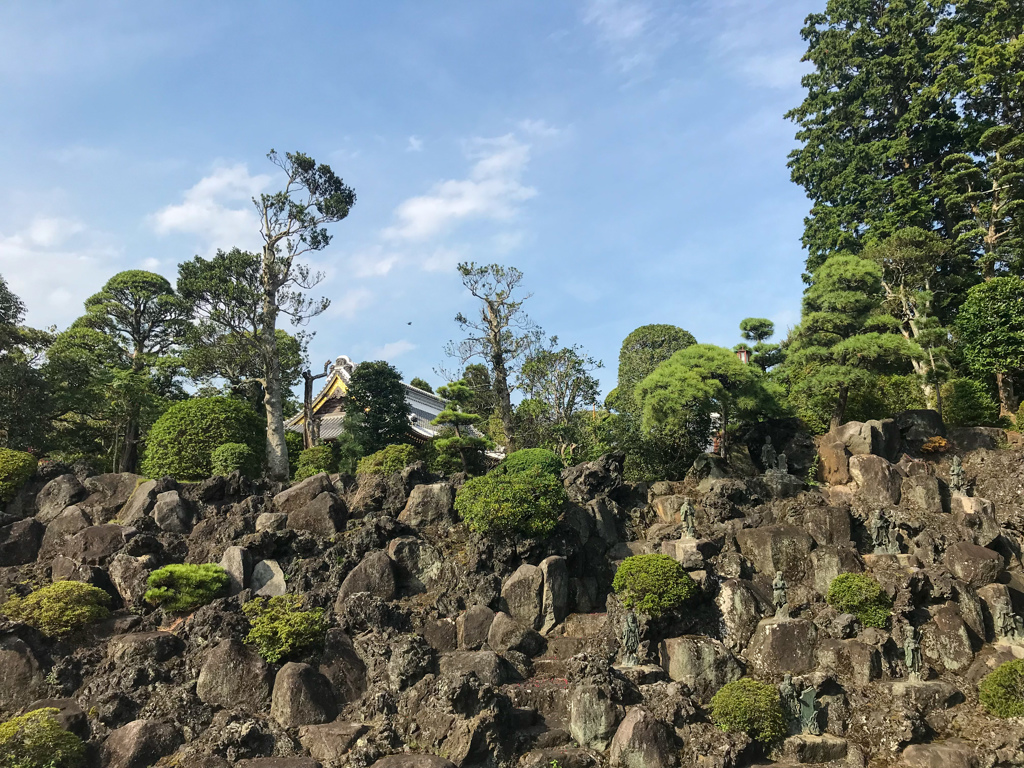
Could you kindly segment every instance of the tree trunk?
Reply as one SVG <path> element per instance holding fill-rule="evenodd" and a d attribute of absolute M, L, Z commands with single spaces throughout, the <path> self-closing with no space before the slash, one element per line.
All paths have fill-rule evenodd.
<path fill-rule="evenodd" d="M 843 422 L 848 399 L 848 387 L 842 384 L 839 389 L 839 396 L 832 415 L 830 425 L 830 430 L 836 430 Z"/>
<path fill-rule="evenodd" d="M 282 383 L 279 353 L 275 331 L 278 308 L 276 300 L 277 288 L 273 281 L 273 254 L 267 246 L 264 250 L 264 301 L 263 305 L 261 334 L 265 383 L 264 402 L 266 417 L 266 455 L 268 476 L 271 480 L 286 482 L 289 477 L 288 453 L 286 444 L 282 400 Z"/>
<path fill-rule="evenodd" d="M 508 374 L 503 357 L 499 350 L 496 354 L 492 354 L 491 359 L 493 371 L 493 389 L 497 396 L 499 413 L 505 434 L 507 452 L 510 453 L 516 450 L 515 430 L 510 391 L 508 385 Z"/>
<path fill-rule="evenodd" d="M 315 443 L 312 403 L 313 377 L 309 371 L 303 371 L 302 375 L 304 379 L 303 420 L 303 430 L 304 448 L 307 449 L 314 447 Z"/>
<path fill-rule="evenodd" d="M 125 429 L 124 448 L 119 460 L 116 471 L 124 473 L 133 473 L 137 470 L 138 456 L 139 428 L 139 421 L 137 416 L 132 416 L 129 419 Z"/>
<path fill-rule="evenodd" d="M 1014 389 L 1014 385 L 1012 377 L 1006 373 L 996 373 L 996 380 L 1000 403 L 1000 416 L 1008 416 L 1012 418 L 1016 418 L 1016 413 L 1019 406 Z"/>

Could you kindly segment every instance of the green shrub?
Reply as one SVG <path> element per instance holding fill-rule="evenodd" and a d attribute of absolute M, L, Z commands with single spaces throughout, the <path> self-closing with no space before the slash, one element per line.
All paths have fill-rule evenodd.
<path fill-rule="evenodd" d="M 413 446 L 405 444 L 394 444 L 360 459 L 357 465 L 357 474 L 377 474 L 387 476 L 400 471 L 413 462 L 416 458 L 416 451 Z"/>
<path fill-rule="evenodd" d="M 891 613 L 891 601 L 877 581 L 869 575 L 863 574 L 845 573 L 838 576 L 831 582 L 827 595 L 827 603 L 841 613 L 849 613 L 855 615 L 862 625 L 868 627 L 884 628 Z"/>
<path fill-rule="evenodd" d="M 951 426 L 961 427 L 994 425 L 999 417 L 999 405 L 983 384 L 975 380 L 962 378 L 950 380 L 941 386 L 943 422 Z"/>
<path fill-rule="evenodd" d="M 36 458 L 29 453 L 0 447 L 0 501 L 10 501 L 31 477 L 35 471 L 38 463 Z"/>
<path fill-rule="evenodd" d="M 618 568 L 613 579 L 613 588 L 625 606 L 651 616 L 656 617 L 681 606 L 697 594 L 698 586 L 678 561 L 668 556 L 660 554 L 647 554 L 627 557 Z"/>
<path fill-rule="evenodd" d="M 78 581 L 58 581 L 35 590 L 24 598 L 15 597 L 10 599 L 0 608 L 0 612 L 12 619 L 31 625 L 52 638 L 66 635 L 91 623 L 110 617 L 108 606 L 112 600 L 106 591 Z"/>
<path fill-rule="evenodd" d="M 533 537 L 545 537 L 552 532 L 567 501 L 565 490 L 559 478 L 534 468 L 511 474 L 489 474 L 471 479 L 464 483 L 456 495 L 455 509 L 474 532 L 505 536 L 522 535 Z"/>
<path fill-rule="evenodd" d="M 773 685 L 746 678 L 727 683 L 711 699 L 711 719 L 721 730 L 729 732 L 743 732 L 764 745 L 771 745 L 785 737 L 787 728 L 778 691 Z"/>
<path fill-rule="evenodd" d="M 287 429 L 285 436 L 285 441 L 288 453 L 289 467 L 289 476 L 293 477 L 298 467 L 298 459 L 304 448 L 304 441 L 302 433 L 298 433 Z"/>
<path fill-rule="evenodd" d="M 335 472 L 335 458 L 331 445 L 320 445 L 303 450 L 299 455 L 297 466 L 293 479 L 297 481 L 323 472 L 330 473 Z"/>
<path fill-rule="evenodd" d="M 274 596 L 268 600 L 260 599 L 249 601 L 241 608 L 252 626 L 245 642 L 256 646 L 263 658 L 270 663 L 276 663 L 294 653 L 318 647 L 322 645 L 327 626 L 323 609 L 301 610 L 302 598 L 297 595 Z"/>
<path fill-rule="evenodd" d="M 243 443 L 225 443 L 215 449 L 211 455 L 212 474 L 217 475 L 228 475 L 235 471 L 239 471 L 246 477 L 253 478 L 258 475 L 260 462 L 249 446 Z"/>
<path fill-rule="evenodd" d="M 203 565 L 181 564 L 173 564 L 165 566 L 151 573 L 146 581 L 149 587 L 143 598 L 151 604 L 161 606 L 168 611 L 177 612 L 189 611 L 207 604 L 226 594 L 229 584 L 229 577 L 226 571 L 217 564 L 208 563 Z"/>
<path fill-rule="evenodd" d="M 563 462 L 556 454 L 549 450 L 541 448 L 520 449 L 512 453 L 492 471 L 501 474 L 520 472 L 533 467 L 539 467 L 542 471 L 555 476 L 559 476 L 564 466 Z"/>
<path fill-rule="evenodd" d="M 86 748 L 79 737 L 63 729 L 56 718 L 60 711 L 55 708 L 45 708 L 35 710 L 0 724 L 0 768 L 77 768 L 84 763 Z"/>
<path fill-rule="evenodd" d="M 263 456 L 265 433 L 265 423 L 244 401 L 221 397 L 191 399 L 174 404 L 156 421 L 148 434 L 142 472 L 149 477 L 171 476 L 181 480 L 198 480 L 213 475 L 212 454 L 216 448 L 227 443 L 240 443 L 248 446 L 254 456 Z"/>
<path fill-rule="evenodd" d="M 979 699 L 989 714 L 1001 718 L 1019 717 L 1024 715 L 1024 659 L 1015 659 L 1001 665 L 983 678 L 979 685 Z"/>

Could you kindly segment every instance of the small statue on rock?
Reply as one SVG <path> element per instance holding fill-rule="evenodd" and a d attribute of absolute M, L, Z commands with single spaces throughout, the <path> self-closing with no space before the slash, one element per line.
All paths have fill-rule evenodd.
<path fill-rule="evenodd" d="M 624 624 L 622 641 L 623 649 L 623 665 L 629 667 L 637 666 L 639 664 L 638 653 L 640 637 L 639 636 L 639 625 L 634 611 L 629 610 L 626 615 Z"/>
<path fill-rule="evenodd" d="M 959 455 L 954 455 L 950 467 L 950 489 L 955 493 L 964 493 L 966 486 L 966 480 L 964 475 L 964 471 L 961 460 Z"/>
<path fill-rule="evenodd" d="M 777 471 L 782 474 L 788 474 L 788 458 L 786 453 L 779 453 L 777 460 Z"/>
<path fill-rule="evenodd" d="M 783 575 L 782 571 L 777 571 L 773 583 L 773 603 L 776 609 L 775 618 L 789 618 L 789 611 L 787 591 L 788 587 Z"/>
<path fill-rule="evenodd" d="M 899 548 L 893 525 L 886 514 L 884 509 L 879 509 L 871 521 L 870 531 L 875 554 L 899 554 Z"/>
<path fill-rule="evenodd" d="M 817 694 L 816 688 L 812 685 L 807 685 L 800 694 L 799 701 L 800 723 L 801 732 L 813 735 L 821 735 L 822 731 L 818 721 Z"/>
<path fill-rule="evenodd" d="M 917 682 L 921 681 L 922 659 L 920 645 L 917 635 L 917 630 L 913 626 L 908 624 L 906 628 L 904 643 L 903 643 L 905 662 L 908 670 L 909 680 Z"/>
<path fill-rule="evenodd" d="M 768 435 L 761 450 L 761 456 L 762 464 L 766 473 L 775 469 L 776 467 L 777 455 L 776 450 L 772 443 L 772 439 Z"/>
<path fill-rule="evenodd" d="M 683 527 L 683 537 L 697 539 L 698 535 L 695 523 L 695 518 L 696 510 L 690 499 L 685 499 L 680 509 L 681 520 Z"/>
<path fill-rule="evenodd" d="M 1001 639 L 1012 642 L 1016 642 L 1022 640 L 1022 630 L 1024 630 L 1024 619 L 1014 613 L 1005 603 L 998 602 L 993 613 L 993 626 L 997 642 Z"/>
<path fill-rule="evenodd" d="M 781 706 L 786 720 L 789 735 L 797 735 L 800 731 L 800 705 L 799 698 L 790 673 L 786 673 L 782 683 L 778 685 Z"/>

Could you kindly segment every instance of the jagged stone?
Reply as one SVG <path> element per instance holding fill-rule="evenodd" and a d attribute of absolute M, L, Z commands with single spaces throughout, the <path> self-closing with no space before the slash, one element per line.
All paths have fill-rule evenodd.
<path fill-rule="evenodd" d="M 118 525 L 109 524 L 93 525 L 83 530 L 71 537 L 66 541 L 62 551 L 63 556 L 77 564 L 92 565 L 105 565 L 109 559 L 123 548 L 126 542 L 126 536 L 131 530 Z"/>
<path fill-rule="evenodd" d="M 337 694 L 339 704 L 344 704 L 358 699 L 365 692 L 367 685 L 367 672 L 365 664 L 357 652 L 351 638 L 341 628 L 333 628 L 327 631 L 319 670 L 332 684 Z"/>
<path fill-rule="evenodd" d="M 454 764 L 447 759 L 436 755 L 420 753 L 408 753 L 404 754 L 396 754 L 381 758 L 372 764 L 371 768 L 455 768 Z"/>
<path fill-rule="evenodd" d="M 509 678 L 507 668 L 500 657 L 491 650 L 481 650 L 479 651 L 460 651 L 443 655 L 440 660 L 440 671 L 443 676 L 461 679 L 471 672 L 483 682 L 493 686 L 503 685 Z"/>
<path fill-rule="evenodd" d="M 131 496 L 135 489 L 146 478 L 130 473 L 107 473 L 86 478 L 82 483 L 90 493 L 86 498 L 77 503 L 88 516 L 94 524 L 104 524 L 115 518 Z"/>
<path fill-rule="evenodd" d="M 602 752 L 609 747 L 621 715 L 619 707 L 610 699 L 608 691 L 603 687 L 588 683 L 584 683 L 575 687 L 570 694 L 569 715 L 569 730 L 573 738 L 580 746 Z"/>
<path fill-rule="evenodd" d="M 140 606 L 148 587 L 147 580 L 149 575 L 155 566 L 154 558 L 150 555 L 135 557 L 122 552 L 114 556 L 108 568 L 108 574 L 112 584 L 122 599 L 126 607 Z"/>
<path fill-rule="evenodd" d="M 853 639 L 842 640 L 824 639 L 818 642 L 817 655 L 818 668 L 832 672 L 837 680 L 852 681 L 859 686 L 865 686 L 882 677 L 881 657 L 877 649 L 866 643 Z"/>
<path fill-rule="evenodd" d="M 954 520 L 965 529 L 970 541 L 982 547 L 990 547 L 999 539 L 1001 532 L 997 519 L 993 502 L 979 497 L 969 497 L 961 495 L 953 495 L 950 504 Z"/>
<path fill-rule="evenodd" d="M 543 618 L 543 574 L 540 568 L 524 563 L 504 582 L 501 592 L 502 604 L 509 614 L 517 621 L 525 626 L 535 629 L 540 628 Z"/>
<path fill-rule="evenodd" d="M 273 671 L 253 646 L 244 645 L 234 638 L 228 638 L 220 642 L 207 653 L 199 674 L 196 690 L 196 694 L 204 703 L 231 709 L 239 709 L 254 713 L 265 711 L 270 700 L 274 677 Z"/>
<path fill-rule="evenodd" d="M 412 536 L 405 536 L 394 539 L 389 543 L 387 551 L 404 586 L 413 593 L 424 592 L 433 586 L 442 570 L 442 556 L 434 547 L 422 540 Z"/>
<path fill-rule="evenodd" d="M 287 593 L 287 584 L 284 573 L 277 561 L 273 560 L 261 560 L 253 566 L 250 584 L 250 588 L 257 596 L 270 597 L 280 596 Z"/>
<path fill-rule="evenodd" d="M 772 525 L 759 528 L 743 529 L 737 533 L 736 538 L 742 553 L 754 566 L 758 573 L 765 574 L 772 578 L 777 571 L 782 571 L 788 583 L 795 584 L 803 579 L 809 564 L 809 557 L 814 545 L 812 537 L 803 529 L 789 525 Z"/>
<path fill-rule="evenodd" d="M 855 455 L 850 458 L 850 477 L 858 486 L 860 495 L 867 503 L 886 506 L 899 504 L 901 496 L 902 478 L 891 463 L 881 456 L 871 455 Z"/>
<path fill-rule="evenodd" d="M 839 507 L 827 506 L 816 506 L 806 510 L 803 517 L 803 526 L 819 547 L 832 546 L 842 547 L 851 544 L 851 518 L 847 509 Z"/>
<path fill-rule="evenodd" d="M 393 600 L 396 593 L 396 586 L 392 562 L 386 553 L 382 551 L 375 551 L 366 555 L 363 559 L 348 575 L 343 582 L 336 599 L 335 608 L 339 611 L 344 603 L 351 595 L 362 592 L 366 592 L 385 601 Z"/>
<path fill-rule="evenodd" d="M 966 542 L 958 542 L 947 549 L 943 561 L 956 577 L 974 587 L 981 587 L 996 581 L 1004 565 L 1002 556 L 992 550 Z"/>
<path fill-rule="evenodd" d="M 448 617 L 433 621 L 429 621 L 424 624 L 420 632 L 434 650 L 444 653 L 458 650 L 458 637 L 456 621 Z"/>
<path fill-rule="evenodd" d="M 418 528 L 441 523 L 451 522 L 456 519 L 454 511 L 454 490 L 449 482 L 440 482 L 428 485 L 418 485 L 412 488 L 405 506 L 397 519 L 407 525 Z"/>
<path fill-rule="evenodd" d="M 319 494 L 306 504 L 287 514 L 287 527 L 293 530 L 306 531 L 321 537 L 331 537 L 344 529 L 347 516 L 347 508 L 344 501 L 331 491 L 327 491 Z"/>
<path fill-rule="evenodd" d="M 742 670 L 730 651 L 721 642 L 702 635 L 690 635 L 663 639 L 659 648 L 662 667 L 672 680 L 685 684 L 699 701 L 707 703 L 717 690 L 727 683 L 742 677 Z"/>
<path fill-rule="evenodd" d="M 828 589 L 834 579 L 842 573 L 858 573 L 863 572 L 864 568 L 861 558 L 853 546 L 826 546 L 816 548 L 810 555 L 813 583 L 814 589 L 823 596 L 827 595 Z"/>
<path fill-rule="evenodd" d="M 777 679 L 787 672 L 797 675 L 810 673 L 814 670 L 816 661 L 817 631 L 813 623 L 803 619 L 788 619 L 770 618 L 760 622 L 748 646 L 746 654 L 749 664 L 759 675 L 769 679 Z"/>
<path fill-rule="evenodd" d="M 39 550 L 38 556 L 40 560 L 47 560 L 51 559 L 60 552 L 68 538 L 90 526 L 90 521 L 77 505 L 71 505 L 60 512 L 46 527 Z"/>
<path fill-rule="evenodd" d="M 616 521 L 618 508 L 614 501 L 605 497 L 601 497 L 585 504 L 585 511 L 590 520 L 594 534 L 608 545 L 614 545 L 619 541 L 618 528 Z"/>
<path fill-rule="evenodd" d="M 174 752 L 183 741 L 181 732 L 174 724 L 158 720 L 136 720 L 112 732 L 103 743 L 100 750 L 102 765 L 106 768 L 148 768 L 161 758 Z"/>
<path fill-rule="evenodd" d="M 761 603 L 751 582 L 741 579 L 730 579 L 723 582 L 715 599 L 717 605 L 721 613 L 725 628 L 724 642 L 733 652 L 740 652 L 745 648 L 762 618 Z"/>
<path fill-rule="evenodd" d="M 220 565 L 227 573 L 229 577 L 229 595 L 236 595 L 249 585 L 252 577 L 253 569 L 253 557 L 245 547 L 233 546 L 226 549 L 220 561 Z"/>
<path fill-rule="evenodd" d="M 848 751 L 848 742 L 844 739 L 828 734 L 817 735 L 801 734 L 786 739 L 783 748 L 783 753 L 785 757 L 801 764 L 828 764 L 840 762 L 846 759 Z"/>
<path fill-rule="evenodd" d="M 298 737 L 299 741 L 312 757 L 329 765 L 339 764 L 359 737 L 366 732 L 367 727 L 361 723 L 347 722 L 333 722 L 323 724 L 302 726 L 299 730 Z"/>
<path fill-rule="evenodd" d="M 565 558 L 558 556 L 550 556 L 542 561 L 539 566 L 543 577 L 542 611 L 543 616 L 540 630 L 545 633 L 550 631 L 563 621 L 568 612 L 569 596 L 569 573 Z"/>
<path fill-rule="evenodd" d="M 37 510 L 35 516 L 41 523 L 48 524 L 68 507 L 85 498 L 88 492 L 79 480 L 74 474 L 63 474 L 50 481 L 44 486 L 36 497 L 35 505 Z"/>
<path fill-rule="evenodd" d="M 45 532 L 44 526 L 37 520 L 33 518 L 28 518 L 0 528 L 0 567 L 23 565 L 34 561 L 40 549 Z"/>
<path fill-rule="evenodd" d="M 257 533 L 265 531 L 277 531 L 284 530 L 287 524 L 288 515 L 283 513 L 278 513 L 264 512 L 257 516 L 255 523 L 255 529 Z"/>
<path fill-rule="evenodd" d="M 191 532 L 193 523 L 191 513 L 177 491 L 173 490 L 158 494 L 152 513 L 154 521 L 161 530 L 172 533 L 187 534 Z"/>
<path fill-rule="evenodd" d="M 612 768 L 670 768 L 678 763 L 678 758 L 664 724 L 641 705 L 630 710 L 617 729 L 610 746 L 609 761 Z"/>
<path fill-rule="evenodd" d="M 523 626 L 507 614 L 500 612 L 495 615 L 488 632 L 487 643 L 490 648 L 496 652 L 505 654 L 509 651 L 516 651 L 524 654 L 529 657 L 538 655 L 544 649 L 544 640 L 536 631 L 529 627 Z"/>
<path fill-rule="evenodd" d="M 975 756 L 976 752 L 975 748 L 968 744 L 952 741 L 942 743 L 916 744 L 906 747 L 901 756 L 901 768 L 976 768 Z"/>
<path fill-rule="evenodd" d="M 458 638 L 458 646 L 460 650 L 478 650 L 486 641 L 492 623 L 495 617 L 495 612 L 486 606 L 476 604 L 460 615 L 456 622 Z"/>
<path fill-rule="evenodd" d="M 242 760 L 235 764 L 235 768 L 322 768 L 321 763 L 315 759 L 310 757 L 271 757 L 269 758 L 252 758 Z"/>
<path fill-rule="evenodd" d="M 300 510 L 322 493 L 333 493 L 335 489 L 326 473 L 320 473 L 306 478 L 274 496 L 273 504 L 276 511 L 289 515 Z"/>
<path fill-rule="evenodd" d="M 948 603 L 933 612 L 931 620 L 922 627 L 921 649 L 924 658 L 949 671 L 955 672 L 969 667 L 974 660 L 974 653 L 966 625 L 954 603 Z"/>
<path fill-rule="evenodd" d="M 107 655 L 110 660 L 122 665 L 150 661 L 162 663 L 184 652 L 185 645 L 182 640 L 170 632 L 158 631 L 115 635 L 107 645 Z"/>
<path fill-rule="evenodd" d="M 30 647 L 21 639 L 15 636 L 0 637 L 0 711 L 13 712 L 18 710 L 27 702 L 44 696 L 47 689 L 40 663 Z"/>
<path fill-rule="evenodd" d="M 940 513 L 947 511 L 943 492 L 938 478 L 928 475 L 912 475 L 903 479 L 901 487 L 901 497 L 902 503 L 910 505 L 923 512 Z"/>
<path fill-rule="evenodd" d="M 270 714 L 277 722 L 287 728 L 331 722 L 338 715 L 337 702 L 328 679 L 307 664 L 289 662 L 280 669 L 274 681 Z"/>
<path fill-rule="evenodd" d="M 126 525 L 136 525 L 150 513 L 156 501 L 158 480 L 148 480 L 137 485 L 121 510 L 118 518 L 120 522 Z"/>

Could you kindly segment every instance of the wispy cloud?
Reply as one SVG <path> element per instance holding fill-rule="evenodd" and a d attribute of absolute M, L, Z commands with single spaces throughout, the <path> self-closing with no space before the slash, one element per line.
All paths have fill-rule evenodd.
<path fill-rule="evenodd" d="M 374 293 L 368 287 L 357 287 L 347 290 L 340 298 L 333 299 L 327 313 L 329 315 L 349 320 L 353 319 L 362 311 L 373 303 Z"/>
<path fill-rule="evenodd" d="M 610 53 L 618 71 L 632 79 L 642 79 L 650 75 L 659 56 L 675 42 L 676 37 L 672 27 L 673 18 L 646 1 L 639 0 L 587 0 L 582 13 L 582 22 L 595 30 L 597 40 Z"/>
<path fill-rule="evenodd" d="M 517 125 L 520 130 L 529 135 L 544 138 L 553 138 L 562 135 L 565 131 L 565 129 L 552 125 L 546 121 L 541 119 L 526 119 L 520 121 Z"/>
<path fill-rule="evenodd" d="M 408 137 L 406 151 L 411 152 L 422 152 L 424 145 L 423 140 L 414 135 Z"/>
<path fill-rule="evenodd" d="M 386 360 L 391 360 L 415 349 L 416 345 L 404 339 L 402 340 L 386 343 L 372 352 L 372 356 L 377 359 Z"/>

